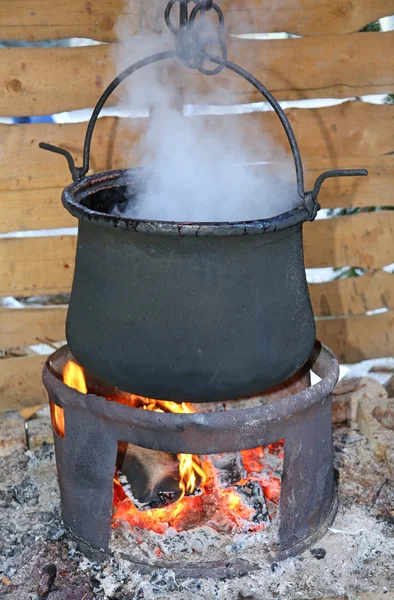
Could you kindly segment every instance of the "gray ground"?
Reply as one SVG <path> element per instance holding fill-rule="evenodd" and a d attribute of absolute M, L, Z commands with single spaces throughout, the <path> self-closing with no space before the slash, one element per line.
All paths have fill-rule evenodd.
<path fill-rule="evenodd" d="M 59 514 L 59 500 L 52 444 L 45 443 L 34 451 L 15 450 L 1 460 L 0 499 L 0 598 L 6 600 L 31 600 L 46 596 L 37 596 L 37 584 L 46 580 L 41 571 L 47 564 L 56 563 L 57 576 L 48 600 L 123 600 L 169 598 L 176 600 L 240 600 L 244 599 L 257 600 L 310 600 L 326 598 L 374 600 L 381 598 L 394 599 L 394 484 L 383 464 L 378 464 L 365 439 L 353 428 L 339 427 L 334 430 L 335 461 L 339 477 L 340 508 L 336 519 L 328 534 L 313 549 L 294 559 L 272 564 L 257 545 L 251 552 L 262 569 L 238 578 L 218 581 L 200 578 L 178 581 L 171 570 L 157 570 L 147 575 L 138 574 L 132 564 L 120 556 L 131 542 L 132 534 L 124 536 L 121 531 L 115 535 L 112 558 L 100 565 L 91 563 L 77 552 L 74 543 L 67 540 Z M 206 548 L 196 546 L 186 551 L 191 561 L 207 560 Z"/>

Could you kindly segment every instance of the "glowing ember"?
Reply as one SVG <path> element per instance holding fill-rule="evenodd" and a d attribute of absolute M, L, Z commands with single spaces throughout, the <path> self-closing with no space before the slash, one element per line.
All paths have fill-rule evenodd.
<path fill-rule="evenodd" d="M 178 531 L 185 531 L 204 524 L 208 524 L 214 521 L 216 529 L 220 528 L 224 531 L 239 530 L 239 531 L 264 529 L 264 524 L 251 525 L 254 510 L 242 502 L 242 498 L 232 489 L 220 489 L 217 483 L 215 470 L 208 459 L 204 463 L 206 479 L 206 484 L 203 495 L 197 496 L 188 496 L 182 497 L 176 503 L 160 508 L 140 512 L 125 494 L 119 481 L 115 478 L 115 492 L 117 499 L 115 503 L 114 526 L 118 526 L 122 522 L 126 522 L 135 527 L 146 529 L 162 534 L 170 527 Z"/>
<path fill-rule="evenodd" d="M 127 495 L 116 475 L 114 479 L 114 527 L 125 521 L 132 526 L 162 534 L 170 527 L 178 531 L 184 531 L 205 524 L 214 524 L 216 531 L 257 531 L 265 528 L 264 517 L 259 510 L 267 499 L 274 504 L 278 504 L 280 495 L 280 476 L 275 472 L 277 461 L 269 461 L 275 457 L 283 460 L 283 440 L 275 445 L 240 452 L 244 476 L 232 487 L 221 487 L 215 468 L 211 460 L 190 454 L 176 454 L 179 461 L 179 488 L 181 493 L 177 501 L 164 507 L 145 510 L 139 510 Z M 174 402 L 150 399 L 123 393 L 116 401 L 134 408 L 157 412 L 178 413 L 194 413 L 193 407 L 186 403 L 178 404 Z M 63 376 L 66 384 L 86 395 L 87 389 L 83 369 L 70 360 L 64 367 Z M 193 495 L 198 486 L 203 492 L 199 495 Z M 64 427 L 64 417 L 62 413 L 63 423 L 56 425 Z M 56 407 L 53 417 L 56 421 Z"/>
<path fill-rule="evenodd" d="M 265 448 L 262 447 L 250 450 L 241 451 L 242 460 L 246 470 L 249 475 L 248 480 L 258 480 L 264 492 L 266 498 L 276 504 L 279 504 L 281 483 L 279 479 L 274 476 L 274 469 L 269 467 L 267 462 L 266 453 L 276 455 L 282 460 L 284 459 L 283 442 L 285 441 L 281 440 L 275 444 L 271 444 Z"/>

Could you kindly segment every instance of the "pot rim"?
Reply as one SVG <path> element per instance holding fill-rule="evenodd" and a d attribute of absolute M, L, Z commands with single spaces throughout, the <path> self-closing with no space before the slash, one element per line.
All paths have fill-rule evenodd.
<path fill-rule="evenodd" d="M 305 203 L 291 210 L 271 218 L 251 221 L 209 222 L 195 222 L 191 223 L 127 218 L 108 214 L 88 208 L 82 204 L 83 199 L 104 189 L 127 184 L 137 184 L 141 179 L 142 169 L 119 169 L 99 173 L 86 177 L 79 181 L 71 184 L 64 189 L 62 196 L 63 205 L 71 214 L 80 220 L 117 229 L 121 229 L 138 233 L 161 234 L 184 236 L 238 236 L 271 233 L 299 225 L 309 220 L 310 216 Z"/>

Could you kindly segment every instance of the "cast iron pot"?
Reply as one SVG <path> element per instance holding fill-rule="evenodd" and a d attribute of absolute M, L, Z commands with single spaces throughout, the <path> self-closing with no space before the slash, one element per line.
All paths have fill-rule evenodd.
<path fill-rule="evenodd" d="M 191 402 L 220 401 L 254 395 L 283 382 L 303 366 L 312 352 L 315 341 L 315 324 L 304 270 L 302 225 L 305 221 L 314 219 L 319 208 L 317 196 L 324 178 L 345 175 L 366 175 L 366 171 L 331 171 L 320 176 L 312 192 L 305 193 L 301 158 L 293 132 L 285 114 L 268 90 L 252 76 L 236 65 L 227 61 L 225 66 L 248 80 L 272 105 L 284 127 L 292 149 L 296 167 L 299 207 L 272 219 L 238 223 L 199 223 L 189 224 L 135 220 L 107 214 L 115 207 L 124 204 L 127 186 L 134 186 L 137 195 L 142 175 L 136 171 L 113 171 L 87 177 L 91 139 L 96 120 L 109 95 L 129 75 L 147 64 L 175 56 L 175 52 L 164 52 L 139 62 L 125 71 L 107 88 L 92 115 L 85 142 L 84 167 L 76 168 L 68 151 L 44 144 L 42 148 L 65 154 L 75 182 L 63 192 L 63 204 L 70 213 L 79 219 L 78 241 L 75 272 L 67 323 L 67 339 L 71 352 L 88 371 L 105 382 L 126 391 L 150 398 Z"/>

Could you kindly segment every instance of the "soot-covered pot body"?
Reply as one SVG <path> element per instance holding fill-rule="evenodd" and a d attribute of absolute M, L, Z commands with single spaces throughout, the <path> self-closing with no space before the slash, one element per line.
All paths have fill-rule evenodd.
<path fill-rule="evenodd" d="M 307 208 L 301 207 L 274 219 L 250 223 L 184 224 L 138 221 L 106 214 L 122 197 L 133 173 L 125 171 L 116 171 L 87 178 L 66 188 L 63 197 L 64 206 L 80 220 L 75 273 L 67 322 L 67 340 L 72 353 L 88 371 L 110 384 L 135 394 L 159 399 L 195 402 L 220 401 L 257 394 L 284 381 L 303 365 L 312 351 L 315 340 L 315 327 L 304 267 L 302 235 L 302 223 L 308 219 Z"/>

